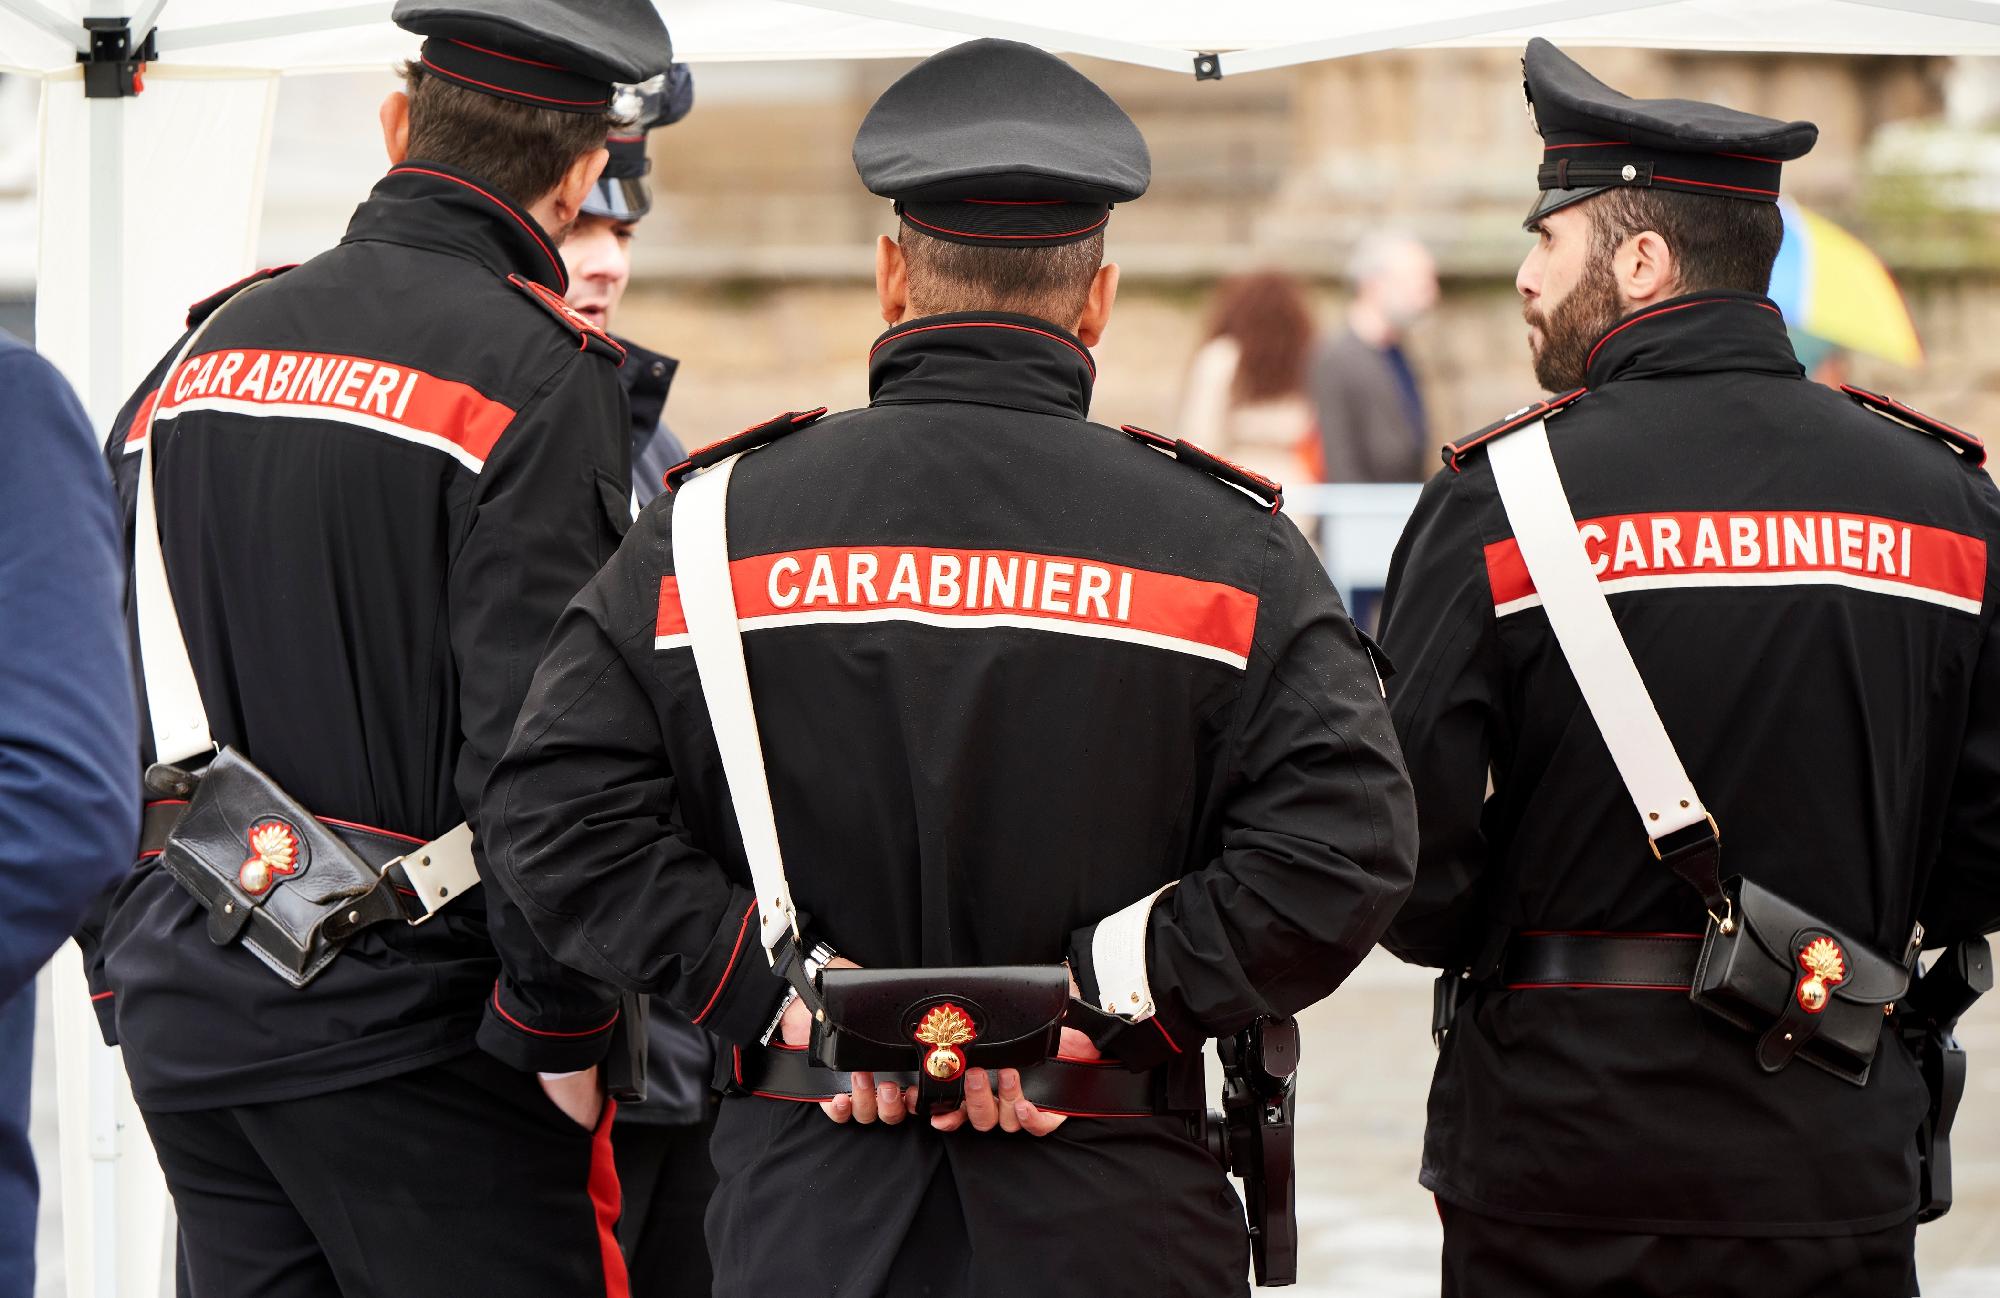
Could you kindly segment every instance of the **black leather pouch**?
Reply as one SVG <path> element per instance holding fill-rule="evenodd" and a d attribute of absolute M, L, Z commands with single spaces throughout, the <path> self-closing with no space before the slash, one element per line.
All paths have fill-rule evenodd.
<path fill-rule="evenodd" d="M 166 838 L 160 864 L 208 910 L 208 938 L 219 946 L 238 941 L 292 987 L 304 987 L 326 968 L 349 938 L 374 923 L 403 918 L 402 907 L 382 875 L 297 804 L 265 774 L 237 752 L 225 747 L 201 773 L 179 822 Z"/>
<path fill-rule="evenodd" d="M 1902 963 L 1847 937 L 1787 900 L 1740 877 L 1725 885 L 1731 905 L 1724 924 L 1711 915 L 1690 993 L 1696 1004 L 1759 1036 L 1755 1056 L 1765 1072 L 1779 1072 L 1797 1058 L 1857 1086 L 1864 1085 L 1894 1004 L 1909 987 L 1909 971 Z"/>
<path fill-rule="evenodd" d="M 822 973 L 819 986 L 825 1015 L 814 1024 L 811 1052 L 816 1064 L 842 1071 L 915 1072 L 924 1104 L 932 1108 L 956 1106 L 962 1094 L 962 1077 L 966 1067 L 1021 1068 L 1040 1063 L 1056 1055 L 1071 982 L 1063 965 L 925 969 L 828 969 Z"/>

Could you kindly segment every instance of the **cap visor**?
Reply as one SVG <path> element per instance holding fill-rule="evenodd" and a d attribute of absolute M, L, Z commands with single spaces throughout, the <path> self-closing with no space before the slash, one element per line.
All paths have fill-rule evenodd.
<path fill-rule="evenodd" d="M 584 214 L 624 221 L 636 220 L 646 215 L 652 207 L 650 187 L 644 178 L 601 179 L 593 188 L 581 209 Z"/>
<path fill-rule="evenodd" d="M 1524 219 L 1524 228 L 1529 228 L 1553 212 L 1572 205 L 1603 192 L 1611 186 L 1599 186 L 1583 188 L 1541 190 L 1536 202 Z"/>

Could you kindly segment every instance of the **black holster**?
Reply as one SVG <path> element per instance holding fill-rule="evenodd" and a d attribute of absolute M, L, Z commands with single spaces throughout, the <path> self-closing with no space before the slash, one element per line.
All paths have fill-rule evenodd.
<path fill-rule="evenodd" d="M 1297 1277 L 1297 1234 L 1293 1121 L 1300 1042 L 1296 1020 L 1288 1018 L 1261 1019 L 1234 1036 L 1216 1040 L 1225 1078 L 1222 1111 L 1207 1114 L 1204 1133 L 1211 1153 L 1242 1181 L 1257 1286 L 1274 1287 L 1295 1284 Z"/>
<path fill-rule="evenodd" d="M 1933 1221 L 1949 1212 L 1953 1198 L 1950 1134 L 1967 1080 L 1967 1056 L 1954 1034 L 1957 1021 L 1970 1006 L 1993 986 L 1993 966 L 1987 940 L 1975 936 L 1946 949 L 1914 987 L 1898 1018 L 1897 1030 L 1917 1060 L 1929 1094 L 1929 1109 L 1917 1133 L 1920 1173 L 1919 1223 Z"/>

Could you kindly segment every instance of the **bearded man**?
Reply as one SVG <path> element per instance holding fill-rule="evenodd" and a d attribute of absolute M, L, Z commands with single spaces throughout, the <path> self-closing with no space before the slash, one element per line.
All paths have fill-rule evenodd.
<path fill-rule="evenodd" d="M 2000 502 L 1977 440 L 1882 397 L 1806 382 L 1767 288 L 1783 230 L 1776 202 L 1781 165 L 1811 148 L 1817 128 L 1682 100 L 1631 100 L 1538 39 L 1525 54 L 1526 87 L 1546 148 L 1518 282 L 1538 378 L 1555 396 L 1447 447 L 1395 555 L 1380 625 L 1398 672 L 1386 686 L 1420 807 L 1419 876 L 1384 943 L 1402 959 L 1443 969 L 1422 1182 L 1439 1196 L 1445 1295 L 1911 1295 L 1917 1215 L 1940 1209 L 1941 1140 L 1925 1072 L 1929 1028 L 1913 1032 L 1904 988 L 1920 947 L 1952 942 L 1977 953 L 2000 919 L 2000 648 L 1995 621 Z"/>

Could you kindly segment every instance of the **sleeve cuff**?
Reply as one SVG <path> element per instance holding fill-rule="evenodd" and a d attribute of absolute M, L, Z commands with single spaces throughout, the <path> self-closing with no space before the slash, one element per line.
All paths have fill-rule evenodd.
<path fill-rule="evenodd" d="M 758 1041 L 790 986 L 772 970 L 761 945 L 757 924 L 758 912 L 755 900 L 745 889 L 735 893 L 740 906 L 729 910 L 717 946 L 729 954 L 715 982 L 695 1006 L 689 1020 L 730 1044 L 748 1044 Z"/>
<path fill-rule="evenodd" d="M 600 1062 L 608 1052 L 619 1012 L 615 1004 L 599 1022 L 580 1024 L 543 1022 L 497 982 L 477 1033 L 477 1045 L 488 1054 L 524 1072 L 569 1072 L 585 1070 Z"/>
<path fill-rule="evenodd" d="M 93 991 L 90 998 L 91 1006 L 96 1016 L 102 1037 L 107 1046 L 115 1046 L 119 1044 L 116 1028 L 115 1015 L 115 996 L 111 990 Z"/>

